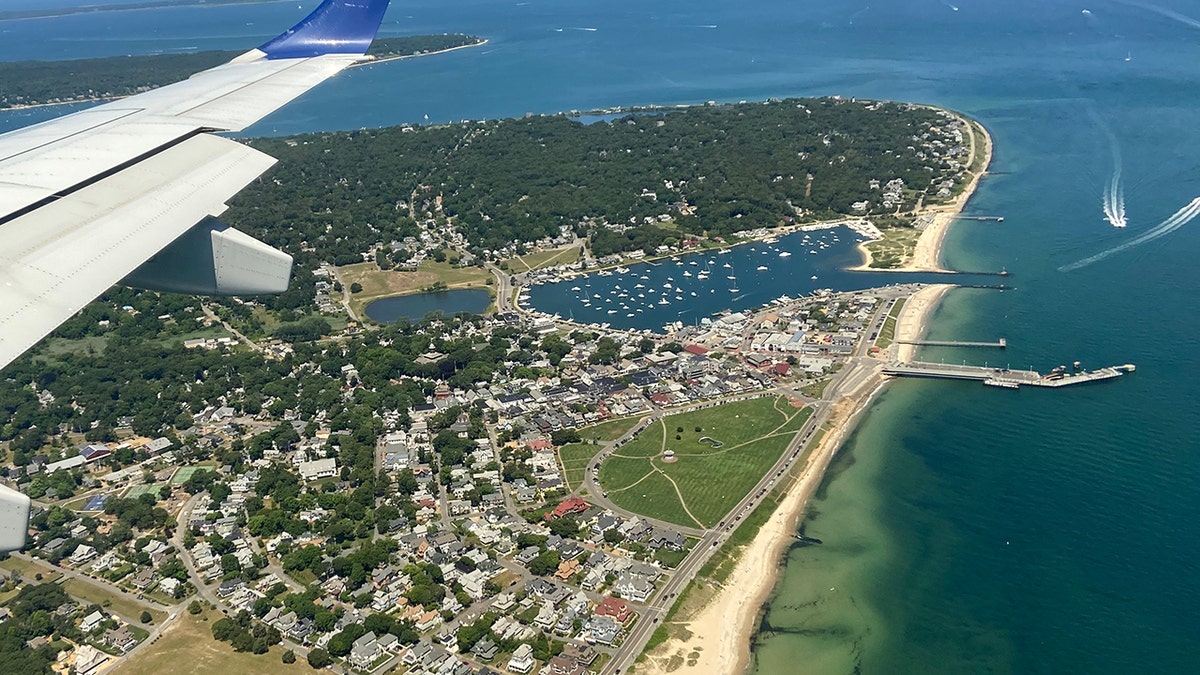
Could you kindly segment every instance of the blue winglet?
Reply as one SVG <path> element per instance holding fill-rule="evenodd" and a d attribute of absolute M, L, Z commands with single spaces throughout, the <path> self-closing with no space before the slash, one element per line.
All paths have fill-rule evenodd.
<path fill-rule="evenodd" d="M 259 47 L 270 59 L 303 58 L 318 56 L 325 54 L 364 54 L 369 47 L 377 32 L 390 0 L 324 0 L 309 16 L 287 31 Z"/>

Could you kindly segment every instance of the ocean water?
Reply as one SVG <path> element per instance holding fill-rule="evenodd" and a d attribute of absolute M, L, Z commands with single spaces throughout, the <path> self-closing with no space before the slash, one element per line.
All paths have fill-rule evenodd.
<path fill-rule="evenodd" d="M 830 94 L 927 102 L 961 110 L 984 122 L 997 142 L 992 171 L 968 207 L 974 213 L 1004 215 L 1005 223 L 960 222 L 946 239 L 946 263 L 965 270 L 1009 269 L 1013 292 L 965 291 L 950 293 L 932 321 L 932 338 L 1009 338 L 1005 360 L 1043 370 L 1079 359 L 1087 367 L 1134 362 L 1138 371 L 1115 382 L 1060 391 L 998 390 L 966 383 L 900 382 L 889 386 L 843 452 L 804 526 L 825 544 L 792 551 L 754 652 L 758 673 L 1193 672 L 1200 661 L 1200 531 L 1194 525 L 1200 515 L 1200 386 L 1200 318 L 1194 309 L 1200 282 L 1200 226 L 1184 209 L 1200 192 L 1200 6 L 1196 0 L 1069 2 L 1062 0 L 925 0 L 725 3 L 712 0 L 395 1 L 384 34 L 471 32 L 491 39 L 482 48 L 358 69 L 324 85 L 250 130 L 251 135 L 494 117 L 619 105 L 688 103 Z M 58 58 L 177 49 L 252 47 L 298 19 L 313 3 L 279 2 L 245 6 L 114 12 L 101 22 L 75 17 L 0 23 L 0 59 Z M 1162 236 L 1070 272 L 1059 269 L 1152 233 Z M 1106 223 L 1104 205 L 1122 205 L 1129 225 L 1121 231 Z M 982 353 L 930 349 L 924 358 L 984 360 Z M 14 113 L 0 117 L 6 128 L 31 120 Z"/>

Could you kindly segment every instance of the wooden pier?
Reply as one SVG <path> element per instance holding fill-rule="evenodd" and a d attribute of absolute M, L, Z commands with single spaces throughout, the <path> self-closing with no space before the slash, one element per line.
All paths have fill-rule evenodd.
<path fill-rule="evenodd" d="M 1006 338 L 1002 338 L 994 342 L 972 341 L 947 341 L 925 340 L 896 340 L 897 343 L 902 344 L 925 346 L 956 347 L 991 348 L 1005 349 L 1007 346 Z"/>
<path fill-rule="evenodd" d="M 1062 367 L 1054 369 L 1051 373 L 1044 375 L 1032 370 L 1016 370 L 963 365 L 941 364 L 923 362 L 897 363 L 890 364 L 883 369 L 884 374 L 902 377 L 918 377 L 944 379 L 975 380 L 989 386 L 1016 389 L 1022 385 L 1055 388 L 1114 379 L 1135 370 L 1135 366 L 1131 364 L 1101 368 L 1093 371 L 1077 370 L 1069 373 Z"/>

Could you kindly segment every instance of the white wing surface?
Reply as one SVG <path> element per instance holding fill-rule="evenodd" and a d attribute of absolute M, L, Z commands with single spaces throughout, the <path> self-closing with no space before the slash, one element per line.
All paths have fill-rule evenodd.
<path fill-rule="evenodd" d="M 214 294 L 251 294 L 283 291 L 290 274 L 291 257 L 205 218 L 221 214 L 227 200 L 268 168 L 274 160 L 241 144 L 210 133 L 244 129 L 363 57 L 387 9 L 388 0 L 326 0 L 301 23 L 255 50 L 184 81 L 19 130 L 0 136 L 0 369 L 105 290 L 135 273 L 140 286 Z M 208 229 L 188 239 L 188 251 L 172 250 L 173 268 L 167 272 L 143 269 L 143 264 L 198 227 Z M 186 253 L 188 265 L 176 264 Z"/>
<path fill-rule="evenodd" d="M 242 130 L 363 57 L 377 31 L 389 0 L 325 0 L 311 15 L 278 37 L 230 62 L 174 84 L 0 136 L 0 369 L 5 366 L 110 286 L 123 280 L 148 288 L 210 294 L 256 294 L 285 291 L 291 271 L 291 257 L 212 219 L 224 211 L 228 200 L 275 162 L 270 156 L 210 132 Z M 0 552 L 17 549 L 24 545 L 30 508 L 30 498 L 0 485 Z"/>

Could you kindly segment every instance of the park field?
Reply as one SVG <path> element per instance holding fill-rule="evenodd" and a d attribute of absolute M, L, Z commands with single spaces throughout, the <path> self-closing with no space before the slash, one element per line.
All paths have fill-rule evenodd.
<path fill-rule="evenodd" d="M 564 248 L 549 249 L 514 258 L 507 259 L 508 269 L 511 273 L 518 274 L 543 268 L 575 263 L 580 259 L 580 246 L 572 245 Z"/>
<path fill-rule="evenodd" d="M 775 463 L 811 414 L 811 408 L 795 408 L 785 398 L 766 398 L 737 402 L 663 418 L 604 460 L 599 477 L 609 499 L 622 508 L 680 525 L 705 528 L 715 526 L 754 486 Z M 664 462 L 661 457 L 666 450 L 674 451 L 676 462 Z"/>
<path fill-rule="evenodd" d="M 264 675 L 313 673 L 304 656 L 297 654 L 296 664 L 283 664 L 281 658 L 285 649 L 278 645 L 272 647 L 268 653 L 260 655 L 234 652 L 229 644 L 216 641 L 212 636 L 210 625 L 222 616 L 219 612 L 209 611 L 196 616 L 183 612 L 177 622 L 168 628 L 157 641 L 109 672 L 121 675 L 160 675 L 165 672 L 174 675 L 200 675 L 210 673 L 253 673 Z"/>
<path fill-rule="evenodd" d="M 563 470 L 565 479 L 570 489 L 574 490 L 582 483 L 587 466 L 593 457 L 601 450 L 602 446 L 585 443 L 563 445 L 559 450 L 559 457 Z"/>
<path fill-rule="evenodd" d="M 590 427 L 579 429 L 578 433 L 586 441 L 592 441 L 607 442 L 614 441 L 634 427 L 643 417 L 634 416 L 610 420 Z"/>
<path fill-rule="evenodd" d="M 586 469 L 591 460 L 603 447 L 598 443 L 615 441 L 636 425 L 643 418 L 639 417 L 627 417 L 604 422 L 578 431 L 584 442 L 562 446 L 558 451 L 565 478 L 570 488 L 574 489 L 582 483 Z"/>
<path fill-rule="evenodd" d="M 167 618 L 167 613 L 160 609 L 154 609 L 150 602 L 144 605 L 123 596 L 111 593 L 87 583 L 72 579 L 68 579 L 62 583 L 63 589 L 70 595 L 88 603 L 100 605 L 130 620 L 136 621 L 143 611 L 149 611 L 155 624 Z"/>

